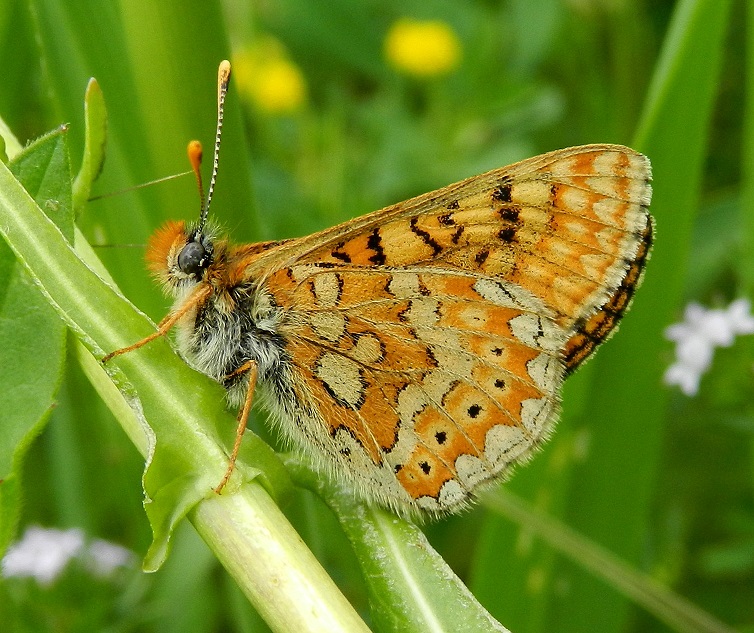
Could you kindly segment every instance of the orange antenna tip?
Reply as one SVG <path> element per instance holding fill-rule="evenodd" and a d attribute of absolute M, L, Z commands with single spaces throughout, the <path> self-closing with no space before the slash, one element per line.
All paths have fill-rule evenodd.
<path fill-rule="evenodd" d="M 197 140 L 193 140 L 188 143 L 187 150 L 188 158 L 194 172 L 199 173 L 203 155 L 203 148 L 201 143 Z"/>
<path fill-rule="evenodd" d="M 197 140 L 193 140 L 188 143 L 187 150 L 187 155 L 196 179 L 200 200 L 200 213 L 204 213 L 205 197 L 201 173 L 201 165 L 203 153 L 203 148 L 201 143 Z"/>

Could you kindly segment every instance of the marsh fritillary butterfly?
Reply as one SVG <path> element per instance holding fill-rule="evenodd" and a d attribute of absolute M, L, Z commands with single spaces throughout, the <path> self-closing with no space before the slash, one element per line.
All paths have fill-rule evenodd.
<path fill-rule="evenodd" d="M 350 484 L 358 495 L 404 514 L 452 512 L 466 505 L 484 484 L 498 480 L 512 465 L 525 459 L 547 438 L 558 416 L 560 384 L 614 331 L 640 281 L 652 240 L 650 164 L 645 156 L 620 145 L 588 145 L 555 151 L 471 178 L 303 238 L 237 246 L 217 237 L 205 222 L 216 176 L 223 101 L 231 73 L 227 61 L 220 67 L 219 116 L 212 179 L 200 221 L 193 226 L 171 221 L 152 237 L 147 257 L 152 269 L 177 302 L 154 335 L 103 359 L 135 349 L 177 325 L 179 351 L 190 364 L 226 386 L 230 403 L 241 408 L 236 444 L 219 493 L 231 474 L 257 382 L 284 435 L 314 458 L 314 463 Z"/>

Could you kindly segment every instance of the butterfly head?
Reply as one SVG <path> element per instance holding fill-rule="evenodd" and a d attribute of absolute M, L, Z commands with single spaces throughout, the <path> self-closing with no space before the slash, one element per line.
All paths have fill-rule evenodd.
<path fill-rule="evenodd" d="M 194 285 L 204 280 L 215 258 L 216 251 L 214 233 L 211 228 L 198 229 L 187 225 L 182 221 L 169 221 L 154 233 L 148 244 L 146 257 L 150 270 L 169 293 L 173 294 L 184 288 Z"/>
<path fill-rule="evenodd" d="M 167 223 L 154 234 L 150 240 L 146 256 L 149 267 L 169 293 L 176 293 L 180 290 L 194 285 L 204 280 L 215 256 L 214 230 L 206 223 L 217 176 L 222 128 L 224 103 L 230 79 L 230 63 L 224 60 L 220 65 L 218 73 L 218 113 L 214 147 L 213 169 L 207 195 L 205 199 L 200 169 L 202 158 L 202 147 L 200 141 L 191 141 L 187 147 L 188 157 L 197 180 L 201 204 L 200 218 L 197 224 L 187 226 L 183 221 L 172 221 Z"/>

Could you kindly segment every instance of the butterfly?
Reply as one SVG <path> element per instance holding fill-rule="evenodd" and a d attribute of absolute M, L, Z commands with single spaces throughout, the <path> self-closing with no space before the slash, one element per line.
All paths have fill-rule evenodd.
<path fill-rule="evenodd" d="M 545 441 L 558 418 L 561 383 L 613 333 L 640 282 L 653 239 L 653 221 L 647 210 L 651 197 L 651 168 L 648 158 L 620 144 L 587 145 L 555 151 L 482 174 L 302 238 L 243 245 L 231 245 L 206 219 L 216 177 L 223 103 L 230 75 L 229 63 L 220 66 L 219 112 L 212 179 L 199 223 L 169 222 L 153 235 L 146 254 L 150 268 L 176 303 L 155 334 L 104 359 L 135 349 L 176 327 L 178 349 L 189 364 L 226 386 L 229 404 L 239 408 L 239 428 L 227 472 L 216 490 L 220 492 L 230 477 L 257 386 L 282 435 L 309 455 L 316 467 L 350 486 L 358 497 L 406 515 L 441 515 L 463 509 L 485 485 L 497 482 Z"/>

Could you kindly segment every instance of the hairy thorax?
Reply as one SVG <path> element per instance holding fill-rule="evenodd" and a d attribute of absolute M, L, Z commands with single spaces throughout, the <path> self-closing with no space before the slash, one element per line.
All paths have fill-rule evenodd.
<path fill-rule="evenodd" d="M 249 361 L 257 361 L 260 383 L 266 383 L 269 378 L 284 375 L 288 364 L 282 339 L 277 330 L 284 318 L 283 310 L 275 306 L 269 293 L 254 284 L 247 282 L 232 288 L 216 289 L 203 304 L 179 323 L 177 342 L 181 355 L 196 369 L 222 383 L 228 391 L 228 401 L 238 407 L 243 401 L 248 383 L 246 372 L 235 373 Z M 183 297 L 177 297 L 176 308 L 182 303 Z"/>

